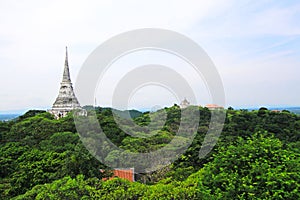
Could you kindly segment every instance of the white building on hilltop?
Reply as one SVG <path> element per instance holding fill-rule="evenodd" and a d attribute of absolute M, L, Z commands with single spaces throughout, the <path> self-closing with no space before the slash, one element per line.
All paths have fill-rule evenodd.
<path fill-rule="evenodd" d="M 187 101 L 186 97 L 180 104 L 180 108 L 186 108 L 191 104 L 189 103 L 191 102 Z"/>
<path fill-rule="evenodd" d="M 54 115 L 56 119 L 66 116 L 68 112 L 72 111 L 73 110 L 78 110 L 81 112 L 77 112 L 81 115 L 86 115 L 86 110 L 82 109 L 77 99 L 73 90 L 72 83 L 70 77 L 69 67 L 68 63 L 68 59 L 67 46 L 66 49 L 66 53 L 64 69 L 63 76 L 58 96 L 55 101 L 52 107 L 53 108 L 47 111 Z"/>

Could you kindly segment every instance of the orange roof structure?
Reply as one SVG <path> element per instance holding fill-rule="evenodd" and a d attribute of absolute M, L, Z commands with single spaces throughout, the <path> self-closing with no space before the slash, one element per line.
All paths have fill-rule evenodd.
<path fill-rule="evenodd" d="M 132 182 L 136 181 L 134 179 L 134 168 L 117 168 L 113 170 L 113 176 L 109 178 L 109 180 L 115 177 L 117 177 L 121 178 L 126 179 L 131 182 Z M 107 180 L 107 178 L 103 178 L 102 180 Z"/>
<path fill-rule="evenodd" d="M 278 110 L 271 110 L 271 112 L 275 112 L 278 113 L 282 111 Z"/>
<path fill-rule="evenodd" d="M 204 107 L 207 107 L 209 109 L 223 109 L 223 107 L 216 104 L 208 104 Z"/>

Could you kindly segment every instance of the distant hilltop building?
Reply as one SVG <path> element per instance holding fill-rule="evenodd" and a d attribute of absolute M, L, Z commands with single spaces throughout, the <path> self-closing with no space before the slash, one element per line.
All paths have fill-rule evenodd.
<path fill-rule="evenodd" d="M 53 108 L 48 111 L 49 112 L 54 115 L 56 119 L 63 117 L 65 117 L 70 111 L 75 110 L 79 110 L 79 115 L 86 115 L 86 110 L 82 109 L 77 99 L 73 90 L 72 83 L 70 77 L 69 67 L 68 63 L 68 59 L 67 46 L 66 48 L 66 53 L 64 69 L 63 76 L 58 96 L 55 101 L 52 107 Z"/>
<path fill-rule="evenodd" d="M 214 110 L 225 109 L 223 107 L 216 104 L 206 104 L 208 105 L 204 106 L 210 110 Z"/>
<path fill-rule="evenodd" d="M 280 112 L 282 111 L 280 110 L 271 110 L 271 112 L 281 113 Z"/>
<path fill-rule="evenodd" d="M 185 98 L 180 104 L 180 108 L 187 108 L 190 104 L 190 102 Z"/>

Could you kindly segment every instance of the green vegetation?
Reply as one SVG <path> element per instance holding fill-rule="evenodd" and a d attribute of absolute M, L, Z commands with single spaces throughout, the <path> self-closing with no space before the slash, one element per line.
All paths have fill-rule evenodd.
<path fill-rule="evenodd" d="M 199 151 L 210 122 L 210 111 L 205 108 L 199 108 L 200 114 L 200 120 L 198 130 L 193 142 L 185 153 L 172 164 L 155 172 L 135 175 L 137 182 L 132 183 L 118 178 L 102 182 L 103 177 L 111 176 L 108 169 L 105 174 L 99 171 L 107 168 L 92 156 L 83 145 L 76 130 L 71 112 L 67 117 L 55 121 L 49 113 L 42 111 L 30 111 L 16 120 L 7 122 L 0 122 L 0 170 L 0 199 L 165 199 L 300 199 L 300 116 L 285 111 L 278 113 L 262 108 L 257 111 L 235 110 L 231 109 L 227 110 L 224 128 L 216 146 L 205 158 L 199 160 Z M 129 124 L 125 129 L 140 135 L 151 134 L 151 137 L 143 138 L 128 136 L 114 121 L 112 110 L 107 108 L 96 108 L 96 115 L 106 135 L 118 146 L 133 152 L 149 152 L 163 147 L 173 139 L 179 127 L 181 111 L 177 105 L 164 109 L 167 113 L 167 119 L 161 130 L 155 130 L 156 123 L 150 130 L 147 126 L 152 118 L 159 117 L 160 111 L 154 113 L 133 111 L 131 113 L 137 126 L 131 126 L 130 121 L 123 112 L 116 112 L 124 124 Z M 106 160 L 114 160 L 114 152 L 107 152 Z"/>

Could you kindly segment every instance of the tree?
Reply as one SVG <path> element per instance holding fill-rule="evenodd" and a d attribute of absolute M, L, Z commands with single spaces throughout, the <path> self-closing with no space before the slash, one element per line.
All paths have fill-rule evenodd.
<path fill-rule="evenodd" d="M 201 179 L 203 186 L 210 189 L 213 196 L 223 199 L 251 199 L 255 197 L 259 197 L 262 199 L 268 199 L 271 197 L 274 199 L 299 199 L 300 197 L 299 191 L 300 187 L 300 154 L 295 151 L 283 149 L 282 142 L 274 137 L 265 137 L 263 133 L 253 134 L 253 137 L 246 139 L 239 138 L 236 145 L 224 146 L 220 147 L 218 155 L 199 172 L 196 174 L 201 177 Z"/>

